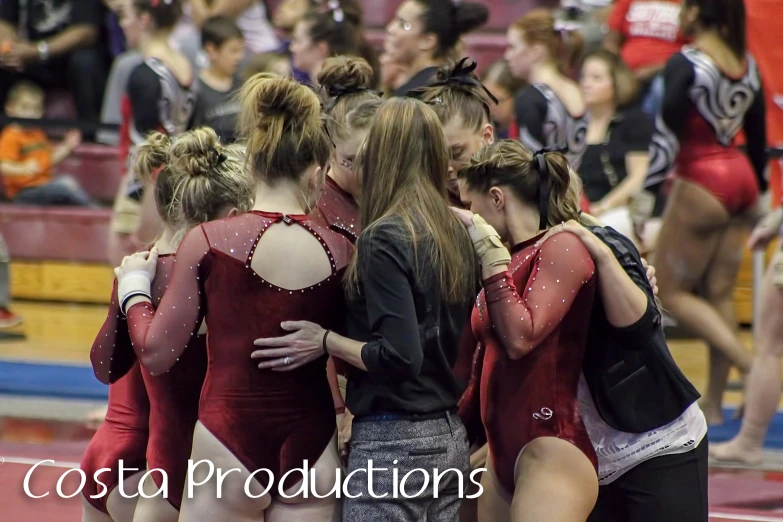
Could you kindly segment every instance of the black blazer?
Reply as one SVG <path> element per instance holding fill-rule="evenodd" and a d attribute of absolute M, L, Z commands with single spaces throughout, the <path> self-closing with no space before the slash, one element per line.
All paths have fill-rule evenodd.
<path fill-rule="evenodd" d="M 583 371 L 598 412 L 611 427 L 624 432 L 643 433 L 663 426 L 673 421 L 701 396 L 682 373 L 670 354 L 662 326 L 661 316 L 638 251 L 630 240 L 610 227 L 587 227 L 610 248 L 631 279 L 644 291 L 648 298 L 648 307 L 645 313 L 635 324 L 622 328 L 613 327 L 608 323 L 600 296 L 596 293 L 583 365 Z"/>

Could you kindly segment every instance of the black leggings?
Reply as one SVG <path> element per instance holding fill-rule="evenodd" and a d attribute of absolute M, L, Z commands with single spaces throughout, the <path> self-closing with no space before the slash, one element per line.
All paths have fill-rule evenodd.
<path fill-rule="evenodd" d="M 597 503 L 587 522 L 708 522 L 708 444 L 706 435 L 697 448 L 686 453 L 656 457 L 642 463 L 632 469 L 610 484 L 600 487 Z"/>

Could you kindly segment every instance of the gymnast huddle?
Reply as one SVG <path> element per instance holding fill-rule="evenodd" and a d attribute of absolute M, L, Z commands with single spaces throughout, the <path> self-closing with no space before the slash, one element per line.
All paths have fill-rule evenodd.
<path fill-rule="evenodd" d="M 424 68 L 388 97 L 377 91 L 372 67 L 361 57 L 337 55 L 323 61 L 311 86 L 267 72 L 251 76 L 238 91 L 237 143 L 225 145 L 211 127 L 135 132 L 119 216 L 134 204 L 139 222 L 157 224 L 158 238 L 140 246 L 116 236 L 126 255 L 118 265 L 108 315 L 89 352 L 96 378 L 109 386 L 109 411 L 84 455 L 83 521 L 382 521 L 708 522 L 706 415 L 721 397 L 713 390 L 699 407 L 699 394 L 671 358 L 663 330 L 662 307 L 710 342 L 716 356 L 748 373 L 751 365 L 735 342 L 692 314 L 713 317 L 691 289 L 695 278 L 720 286 L 732 272 L 711 272 L 718 259 L 690 264 L 683 279 L 663 256 L 648 266 L 633 227 L 607 226 L 610 207 L 596 205 L 576 171 L 582 162 L 595 162 L 587 122 L 598 115 L 582 102 L 576 84 L 555 63 L 555 18 L 538 9 L 509 27 L 507 60 L 514 76 L 529 82 L 515 98 L 514 131 L 501 140 L 493 123 L 502 97 L 476 76 L 477 62 L 467 56 Z M 760 195 L 766 191 L 764 105 L 760 74 L 740 35 L 727 33 L 703 0 L 685 0 L 681 19 L 695 43 L 672 56 L 664 70 L 666 89 L 651 141 L 647 176 L 628 176 L 627 196 L 651 212 L 658 187 L 671 183 L 658 241 L 693 261 L 699 233 L 722 240 L 739 222 L 751 227 Z M 150 66 L 169 88 L 163 95 L 184 101 L 190 91 L 160 59 Z M 586 57 L 584 76 L 594 67 L 619 67 L 606 52 Z M 771 239 L 780 217 L 765 217 L 756 232 Z M 440 58 L 457 45 L 456 33 L 431 51 Z M 438 3 L 410 0 L 397 12 L 404 30 L 406 10 Z M 718 95 L 729 87 L 737 93 L 731 114 Z M 728 53 L 738 68 L 728 71 L 711 57 Z M 183 103 L 172 102 L 169 117 L 184 120 Z M 734 143 L 741 129 L 747 141 L 747 156 Z M 536 59 L 518 58 L 537 44 Z M 457 8 L 475 14 L 475 4 L 459 3 Z"/>

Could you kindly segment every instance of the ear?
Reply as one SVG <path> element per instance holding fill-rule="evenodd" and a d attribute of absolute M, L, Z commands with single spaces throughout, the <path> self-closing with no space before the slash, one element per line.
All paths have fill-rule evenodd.
<path fill-rule="evenodd" d="M 139 26 L 141 30 L 147 31 L 151 29 L 154 24 L 150 15 L 148 12 L 142 12 L 138 14 Z"/>
<path fill-rule="evenodd" d="M 482 132 L 482 138 L 484 145 L 490 145 L 494 143 L 495 139 L 494 132 L 494 127 L 490 122 L 484 125 Z"/>
<path fill-rule="evenodd" d="M 237 215 L 239 215 L 239 211 L 236 207 L 230 209 L 226 216 L 228 218 L 233 217 Z"/>
<path fill-rule="evenodd" d="M 531 47 L 532 53 L 535 61 L 539 61 L 547 56 L 547 52 L 543 44 L 539 43 L 534 43 Z M 556 57 L 550 57 L 554 59 Z"/>
<path fill-rule="evenodd" d="M 214 44 L 210 42 L 205 44 L 204 47 L 205 52 L 209 55 L 213 54 L 217 52 L 217 48 Z"/>
<path fill-rule="evenodd" d="M 315 49 L 320 56 L 325 60 L 331 55 L 329 47 L 326 41 L 322 41 L 315 44 Z"/>
<path fill-rule="evenodd" d="M 493 204 L 498 211 L 502 211 L 505 206 L 505 194 L 501 188 L 497 187 L 490 187 L 489 194 Z"/>
<path fill-rule="evenodd" d="M 419 47 L 420 51 L 427 53 L 434 53 L 437 45 L 437 36 L 433 33 L 428 33 L 420 36 L 419 39 Z"/>

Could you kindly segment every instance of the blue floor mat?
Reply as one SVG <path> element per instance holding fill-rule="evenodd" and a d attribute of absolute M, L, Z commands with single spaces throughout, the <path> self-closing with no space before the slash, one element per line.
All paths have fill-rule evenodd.
<path fill-rule="evenodd" d="M 722 442 L 732 439 L 739 431 L 742 420 L 731 420 L 735 410 L 734 408 L 724 408 L 724 417 L 726 420 L 724 424 L 719 426 L 709 426 L 708 433 L 708 440 L 711 442 Z M 783 413 L 778 412 L 773 418 L 768 431 L 764 445 L 765 449 L 774 449 L 778 450 L 783 449 Z"/>
<path fill-rule="evenodd" d="M 91 400 L 108 400 L 108 387 L 97 380 L 90 366 L 72 366 L 0 361 L 0 394 Z"/>

